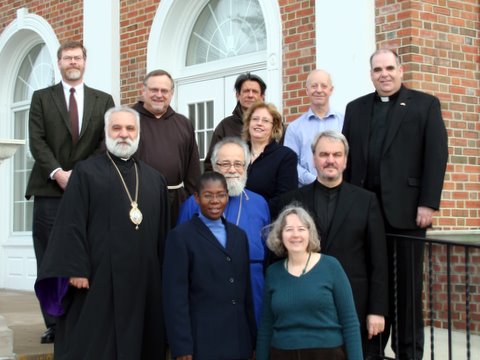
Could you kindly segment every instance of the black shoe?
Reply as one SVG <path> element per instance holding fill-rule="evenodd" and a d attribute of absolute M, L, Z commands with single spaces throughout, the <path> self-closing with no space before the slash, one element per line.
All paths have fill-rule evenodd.
<path fill-rule="evenodd" d="M 51 326 L 53 327 L 50 327 L 45 331 L 41 337 L 41 343 L 44 344 L 54 343 L 55 337 L 55 326 Z"/>

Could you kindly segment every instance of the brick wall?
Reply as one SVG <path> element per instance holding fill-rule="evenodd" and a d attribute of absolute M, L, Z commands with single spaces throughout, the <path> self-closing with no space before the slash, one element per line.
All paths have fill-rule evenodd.
<path fill-rule="evenodd" d="M 120 0 L 120 50 L 121 54 L 120 73 L 121 80 L 120 85 L 121 103 L 127 105 L 132 105 L 138 100 L 141 93 L 141 83 L 146 73 L 147 62 L 146 64 L 148 38 L 153 20 L 160 2 L 157 0 Z"/>
<path fill-rule="evenodd" d="M 283 100 L 283 110 L 284 119 L 288 122 L 292 121 L 300 115 L 308 110 L 309 106 L 309 100 L 306 96 L 305 87 L 305 83 L 308 73 L 315 68 L 316 59 L 315 54 L 316 49 L 315 44 L 315 10 L 314 5 L 315 1 L 311 0 L 300 1 L 296 0 L 280 0 L 279 4 L 283 26 L 283 89 L 284 93 Z"/>
<path fill-rule="evenodd" d="M 79 1 L 42 0 L 33 1 L 31 0 L 23 0 L 9 1 L 0 1 L 0 32 L 16 18 L 16 12 L 18 8 L 26 7 L 29 13 L 43 17 L 53 28 L 57 36 L 60 43 L 68 39 L 77 40 L 82 40 L 83 36 L 83 2 Z"/>
<path fill-rule="evenodd" d="M 390 47 L 397 50 L 405 67 L 405 82 L 408 86 L 436 95 L 441 101 L 444 119 L 448 130 L 449 140 L 449 160 L 442 198 L 440 215 L 435 218 L 434 227 L 442 229 L 480 228 L 480 148 L 479 133 L 480 129 L 479 116 L 480 111 L 479 62 L 479 49 L 480 7 L 477 0 L 446 1 L 442 0 L 416 1 L 394 1 L 376 0 L 376 32 L 378 47 Z"/>

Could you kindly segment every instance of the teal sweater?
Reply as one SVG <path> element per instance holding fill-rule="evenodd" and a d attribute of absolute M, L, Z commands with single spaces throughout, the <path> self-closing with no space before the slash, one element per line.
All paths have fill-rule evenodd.
<path fill-rule="evenodd" d="M 308 272 L 302 276 L 296 277 L 288 273 L 284 266 L 284 261 L 276 262 L 268 268 L 265 283 L 263 313 L 257 339 L 256 360 L 268 360 L 270 346 L 281 349 L 330 348 L 344 345 L 349 360 L 363 359 L 360 330 L 350 285 L 347 277 L 339 262 L 333 257 L 322 254 L 318 263 Z"/>

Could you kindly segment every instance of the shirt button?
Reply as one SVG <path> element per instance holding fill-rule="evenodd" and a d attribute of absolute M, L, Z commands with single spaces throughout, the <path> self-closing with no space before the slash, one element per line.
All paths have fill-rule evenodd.
<path fill-rule="evenodd" d="M 231 260 L 231 258 L 227 256 L 226 259 L 227 262 L 230 262 Z"/>
<path fill-rule="evenodd" d="M 236 300 L 233 300 L 231 301 L 232 305 L 236 305 Z"/>
<path fill-rule="evenodd" d="M 234 278 L 229 278 L 229 282 L 231 283 L 234 283 Z"/>

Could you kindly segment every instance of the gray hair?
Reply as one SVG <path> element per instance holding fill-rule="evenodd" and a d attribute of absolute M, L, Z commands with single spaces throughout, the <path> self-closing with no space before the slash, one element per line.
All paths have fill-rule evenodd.
<path fill-rule="evenodd" d="M 323 69 L 315 69 L 311 71 L 310 72 L 307 77 L 306 82 L 306 87 L 310 87 L 309 86 L 312 80 L 312 76 L 315 74 L 320 73 L 325 73 L 323 74 L 327 75 L 329 84 L 331 86 L 333 85 L 332 78 L 330 74 L 330 73 Z"/>
<path fill-rule="evenodd" d="M 320 139 L 325 137 L 326 138 L 332 139 L 336 141 L 342 142 L 344 146 L 345 156 L 348 156 L 349 150 L 349 146 L 348 142 L 346 138 L 342 133 L 332 130 L 325 130 L 327 131 L 323 131 L 316 135 L 311 145 L 312 154 L 313 153 L 315 153 L 316 148 Z"/>
<path fill-rule="evenodd" d="M 215 171 L 218 171 L 218 167 L 216 164 L 218 161 L 218 153 L 220 149 L 223 145 L 230 144 L 235 144 L 242 148 L 244 155 L 244 166 L 245 170 L 246 170 L 250 161 L 250 151 L 246 142 L 238 137 L 227 137 L 217 143 L 214 147 L 211 158 L 212 166 Z"/>
<path fill-rule="evenodd" d="M 106 134 L 107 132 L 109 123 L 113 114 L 122 112 L 129 113 L 135 116 L 136 124 L 138 130 L 138 134 L 140 134 L 140 117 L 139 113 L 135 110 L 127 106 L 121 106 L 116 106 L 111 108 L 105 113 L 104 118 L 104 129 Z"/>
<path fill-rule="evenodd" d="M 173 78 L 170 73 L 165 70 L 161 69 L 157 69 L 150 72 L 144 77 L 143 82 L 143 84 L 146 88 L 149 79 L 152 77 L 160 76 L 164 76 L 168 77 L 171 83 L 171 89 L 173 92 L 174 88 L 174 82 Z"/>
<path fill-rule="evenodd" d="M 307 247 L 307 252 L 319 252 L 321 248 L 320 243 L 320 239 L 312 216 L 302 207 L 296 203 L 292 203 L 284 208 L 275 222 L 271 225 L 271 229 L 268 235 L 266 242 L 267 247 L 277 256 L 282 257 L 287 254 L 287 250 L 283 244 L 282 233 L 286 223 L 286 217 L 292 214 L 297 215 L 301 222 L 309 231 L 309 243 Z"/>
<path fill-rule="evenodd" d="M 374 57 L 379 54 L 384 53 L 389 54 L 387 53 L 393 54 L 396 62 L 397 66 L 400 66 L 401 64 L 400 58 L 396 51 L 395 51 L 392 49 L 384 48 L 380 48 L 382 49 L 377 49 L 370 57 L 369 62 L 370 60 L 370 66 L 372 69 L 372 62 Z"/>

